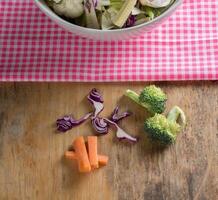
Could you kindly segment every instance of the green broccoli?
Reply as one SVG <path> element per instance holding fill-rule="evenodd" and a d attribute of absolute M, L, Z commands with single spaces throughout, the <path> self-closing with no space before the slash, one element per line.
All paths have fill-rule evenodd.
<path fill-rule="evenodd" d="M 156 114 L 152 117 L 146 120 L 145 123 L 144 127 L 146 132 L 148 133 L 150 138 L 154 140 L 159 141 L 161 144 L 166 145 L 174 143 L 176 139 L 177 134 L 181 131 L 182 127 L 186 124 L 186 118 L 184 113 L 178 106 L 174 106 L 169 113 L 167 117 L 167 119 L 164 115 L 160 114 Z M 180 116 L 181 122 L 181 126 L 177 121 Z"/>
<path fill-rule="evenodd" d="M 140 94 L 140 95 L 131 90 L 127 90 L 125 95 L 137 103 L 145 108 L 150 112 L 153 114 L 156 113 L 162 113 L 165 109 L 165 105 L 167 98 L 165 93 L 159 88 L 154 85 L 150 85 L 150 86 L 145 87 Z"/>

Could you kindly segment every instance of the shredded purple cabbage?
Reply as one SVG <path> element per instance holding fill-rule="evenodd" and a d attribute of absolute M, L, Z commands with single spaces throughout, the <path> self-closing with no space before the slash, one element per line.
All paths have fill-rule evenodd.
<path fill-rule="evenodd" d="M 102 97 L 98 90 L 94 88 L 95 89 L 92 89 L 87 98 L 88 98 L 88 99 L 93 105 L 95 109 L 93 116 L 93 118 L 97 117 L 98 115 L 104 108 L 103 102 L 104 102 Z"/>
<path fill-rule="evenodd" d="M 64 116 L 63 118 L 57 119 L 56 123 L 57 127 L 57 130 L 61 132 L 65 132 L 73 128 L 74 127 L 79 125 L 86 121 L 92 114 L 93 113 L 89 113 L 87 114 L 83 117 L 77 120 L 70 116 Z"/>
<path fill-rule="evenodd" d="M 129 116 L 130 116 L 131 113 L 127 111 L 120 114 L 118 113 L 119 111 L 119 107 L 116 107 L 113 112 L 110 118 L 111 119 L 103 118 L 102 118 L 98 116 L 101 111 L 102 111 L 104 107 L 103 102 L 104 102 L 102 96 L 98 90 L 94 88 L 95 89 L 92 89 L 87 97 L 90 102 L 91 102 L 95 109 L 94 112 L 86 114 L 85 116 L 77 120 L 70 116 L 66 116 L 57 120 L 56 125 L 57 123 L 57 130 L 62 131 L 60 132 L 65 132 L 71 129 L 76 126 L 80 125 L 82 123 L 90 117 L 91 117 L 91 120 L 92 124 L 98 135 L 104 135 L 108 133 L 108 130 L 110 126 L 111 125 L 115 126 L 117 131 L 116 132 L 116 137 L 120 140 L 127 140 L 131 142 L 137 142 L 137 138 L 135 138 L 129 135 L 122 129 L 117 125 L 118 122 L 123 119 Z"/>
<path fill-rule="evenodd" d="M 98 4 L 98 0 L 92 0 L 94 7 L 96 8 Z"/>
<path fill-rule="evenodd" d="M 124 26 L 124 28 L 131 27 L 135 24 L 136 20 L 136 16 L 134 15 L 130 15 L 126 22 Z"/>
<path fill-rule="evenodd" d="M 119 111 L 119 107 L 117 106 L 112 113 L 112 116 L 111 114 L 110 120 L 116 123 L 117 123 L 121 120 L 131 115 L 131 113 L 127 111 L 120 114 L 118 113 Z"/>
<path fill-rule="evenodd" d="M 88 96 L 88 100 L 91 101 L 92 104 L 93 102 L 94 101 L 102 103 L 104 102 L 102 96 L 99 91 L 95 88 L 93 88 L 90 92 Z"/>
<path fill-rule="evenodd" d="M 98 134 L 99 135 L 104 135 L 108 133 L 108 129 L 109 125 L 108 124 L 103 118 L 97 117 L 96 118 L 92 118 L 92 124 L 95 130 Z"/>
<path fill-rule="evenodd" d="M 130 142 L 133 142 L 134 143 L 138 141 L 138 139 L 134 137 L 133 137 L 128 134 L 122 129 L 114 122 L 108 119 L 104 118 L 105 122 L 106 121 L 110 124 L 115 126 L 117 130 L 116 133 L 116 137 L 120 140 L 126 140 Z"/>
<path fill-rule="evenodd" d="M 92 7 L 90 0 L 85 0 L 84 5 L 84 6 L 89 12 L 90 14 L 91 10 L 91 5 Z"/>
<path fill-rule="evenodd" d="M 127 117 L 132 113 L 128 112 L 123 112 L 122 114 L 118 114 L 119 109 L 118 105 L 114 110 L 112 114 L 110 119 L 107 119 L 103 118 L 96 116 L 98 117 L 92 117 L 92 124 L 94 128 L 98 135 L 104 135 L 108 133 L 108 129 L 110 125 L 111 124 L 107 121 L 105 120 L 109 120 L 117 124 L 118 122 L 119 121 L 125 118 L 126 117 Z"/>

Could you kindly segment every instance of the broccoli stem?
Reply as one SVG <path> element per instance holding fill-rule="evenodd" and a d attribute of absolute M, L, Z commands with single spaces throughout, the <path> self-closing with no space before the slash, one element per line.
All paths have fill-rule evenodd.
<path fill-rule="evenodd" d="M 127 96 L 134 101 L 140 105 L 141 105 L 140 101 L 139 100 L 139 95 L 133 91 L 131 90 L 127 90 L 125 94 Z"/>
<path fill-rule="evenodd" d="M 181 120 L 181 126 L 184 126 L 186 123 L 186 118 L 184 113 L 181 108 L 177 107 L 179 106 L 174 106 L 170 111 L 167 116 L 167 118 L 168 120 L 173 122 L 177 122 L 177 121 L 180 116 Z"/>
<path fill-rule="evenodd" d="M 139 105 L 145 108 L 151 113 L 153 113 L 149 106 L 150 105 L 148 105 L 145 103 L 140 102 L 139 97 L 139 95 L 135 92 L 131 90 L 128 89 L 125 94 L 125 95 L 131 99 Z"/>

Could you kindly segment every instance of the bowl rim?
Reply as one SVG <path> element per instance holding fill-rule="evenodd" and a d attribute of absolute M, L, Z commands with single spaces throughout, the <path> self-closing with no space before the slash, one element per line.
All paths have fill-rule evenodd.
<path fill-rule="evenodd" d="M 85 31 L 95 33 L 113 33 L 129 31 L 139 29 L 145 26 L 148 26 L 153 24 L 161 19 L 166 17 L 172 13 L 182 2 L 182 0 L 175 0 L 175 2 L 162 14 L 152 20 L 135 26 L 126 28 L 118 29 L 106 30 L 98 29 L 94 29 L 81 26 L 71 23 L 66 20 L 65 20 L 58 15 L 49 8 L 42 3 L 41 1 L 44 1 L 45 4 L 45 1 L 43 0 L 34 0 L 37 5 L 44 13 L 57 22 L 58 21 L 65 25 L 70 26 L 73 28 L 80 29 L 81 31 Z"/>

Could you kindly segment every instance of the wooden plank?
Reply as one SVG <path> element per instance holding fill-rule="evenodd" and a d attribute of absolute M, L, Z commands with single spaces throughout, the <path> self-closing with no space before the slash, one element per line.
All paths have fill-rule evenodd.
<path fill-rule="evenodd" d="M 123 92 L 128 88 L 138 91 L 143 87 L 144 83 L 83 84 L 63 83 L 50 84 L 46 83 L 6 83 L 0 85 L 0 199 L 17 199 L 46 200 L 50 199 L 97 200 L 153 200 L 170 199 L 174 200 L 201 199 L 216 200 L 218 195 L 218 143 L 217 139 L 218 133 L 218 82 L 206 82 L 166 83 L 156 83 L 163 88 L 168 95 L 167 110 L 175 104 L 180 105 L 185 111 L 188 117 L 188 125 L 184 132 L 179 136 L 176 144 L 164 150 L 158 149 L 150 143 L 143 131 L 143 121 L 149 115 L 123 96 Z M 116 141 L 113 130 L 106 136 L 99 138 L 99 152 L 110 157 L 108 166 L 87 175 L 77 173 L 76 165 L 63 159 L 64 152 L 78 135 L 90 135 L 94 132 L 89 122 L 65 134 L 56 134 L 55 129 L 55 120 L 64 114 L 72 114 L 77 118 L 93 109 L 86 99 L 86 96 L 92 87 L 96 87 L 102 91 L 105 101 L 105 108 L 102 115 L 109 116 L 115 106 L 120 105 L 122 110 L 130 109 L 134 115 L 123 121 L 120 125 L 133 135 L 140 136 L 140 142 L 135 145 L 127 145 Z"/>

